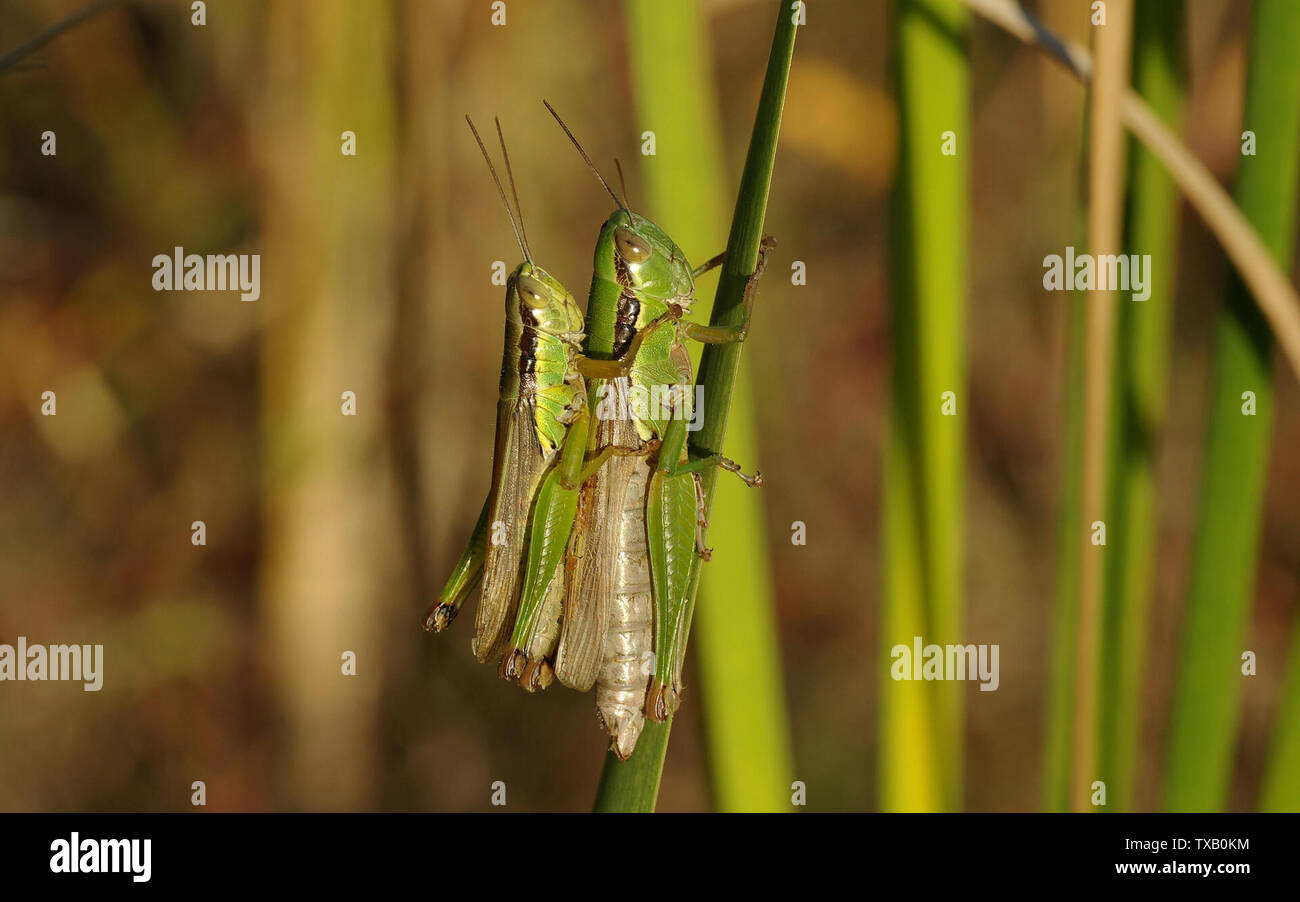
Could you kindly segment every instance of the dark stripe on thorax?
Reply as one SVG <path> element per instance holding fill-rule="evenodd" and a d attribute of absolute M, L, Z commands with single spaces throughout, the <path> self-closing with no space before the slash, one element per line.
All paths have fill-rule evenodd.
<path fill-rule="evenodd" d="M 631 275 L 626 263 L 616 255 L 615 260 L 615 269 L 616 277 L 621 289 L 616 315 L 613 348 L 613 357 L 620 357 L 624 354 L 637 332 L 636 325 L 640 310 L 640 303 L 633 289 Z"/>
<path fill-rule="evenodd" d="M 521 301 L 521 318 L 523 322 L 519 342 L 519 357 L 518 370 L 522 384 L 533 384 L 535 380 L 536 357 L 538 342 L 537 330 L 530 322 L 532 316 L 527 307 Z"/>

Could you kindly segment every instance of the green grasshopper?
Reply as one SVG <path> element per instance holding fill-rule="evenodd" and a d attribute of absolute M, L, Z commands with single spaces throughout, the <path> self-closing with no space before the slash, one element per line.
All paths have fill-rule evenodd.
<path fill-rule="evenodd" d="M 590 424 L 585 379 L 625 377 L 641 341 L 629 346 L 624 359 L 595 360 L 582 355 L 583 318 L 575 300 L 562 284 L 533 261 L 521 215 L 512 213 L 502 184 L 475 126 L 466 118 L 488 166 L 525 259 L 509 277 L 506 288 L 506 323 L 491 488 L 468 544 L 441 593 L 424 618 L 425 629 L 439 632 L 449 626 L 480 579 L 483 584 L 472 649 L 480 661 L 501 653 L 500 674 L 534 691 L 551 683 L 550 659 L 559 641 L 563 587 L 560 569 L 575 514 L 579 486 L 609 458 L 629 452 L 616 446 L 600 450 L 589 459 L 585 456 Z M 517 212 L 520 205 L 499 121 L 497 130 Z M 648 329 L 644 339 L 676 315 L 671 311 Z"/>
<path fill-rule="evenodd" d="M 596 684 L 598 717 L 611 736 L 611 747 L 622 760 L 631 756 L 647 715 L 665 721 L 678 707 L 688 610 L 688 579 L 694 556 L 710 557 L 703 543 L 704 495 L 698 474 L 709 467 L 722 466 L 752 486 L 761 485 L 761 474 L 746 477 L 735 463 L 720 455 L 690 460 L 686 440 L 692 374 L 685 338 L 707 343 L 741 342 L 747 337 L 756 285 L 775 241 L 765 237 L 759 263 L 746 288 L 743 323 L 736 327 L 710 326 L 679 320 L 694 302 L 694 279 L 723 262 L 721 253 L 696 270 L 666 233 L 616 195 L 550 103 L 545 104 L 617 205 L 599 232 L 587 312 L 585 354 L 596 359 L 632 359 L 630 374 L 589 381 L 588 402 L 597 418 L 587 451 L 598 455 L 614 447 L 625 452 L 606 460 L 583 485 L 566 561 L 564 623 L 555 662 L 556 675 L 564 685 L 583 691 Z M 669 315 L 675 326 L 648 337 L 646 328 Z M 631 417 L 620 415 L 634 396 L 652 400 L 647 409 L 634 404 Z M 647 693 L 647 660 L 654 660 Z"/>

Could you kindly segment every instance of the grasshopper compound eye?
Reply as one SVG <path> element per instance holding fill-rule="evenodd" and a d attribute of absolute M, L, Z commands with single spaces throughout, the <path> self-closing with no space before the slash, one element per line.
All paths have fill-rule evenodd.
<path fill-rule="evenodd" d="M 534 309 L 542 309 L 547 305 L 546 296 L 546 290 L 540 282 L 531 276 L 520 274 L 517 279 L 516 286 L 519 296 L 525 304 Z"/>
<path fill-rule="evenodd" d="M 647 241 L 625 226 L 620 226 L 615 231 L 615 240 L 617 252 L 622 259 L 629 263 L 636 264 L 644 263 L 652 255 L 652 251 Z"/>

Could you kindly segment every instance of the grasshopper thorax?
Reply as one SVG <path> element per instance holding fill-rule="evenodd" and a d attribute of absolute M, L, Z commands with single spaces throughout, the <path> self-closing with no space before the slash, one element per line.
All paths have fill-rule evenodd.
<path fill-rule="evenodd" d="M 509 277 L 506 294 L 506 319 L 517 322 L 523 329 L 530 329 L 565 341 L 576 349 L 581 347 L 584 324 L 583 314 L 572 294 L 556 279 L 536 264 L 523 261 Z"/>
<path fill-rule="evenodd" d="M 645 217 L 620 208 L 610 215 L 602 226 L 595 253 L 594 268 L 597 276 L 619 284 L 623 289 L 631 289 L 640 297 L 675 302 L 689 312 L 694 293 L 692 270 L 683 252 L 661 228 Z"/>

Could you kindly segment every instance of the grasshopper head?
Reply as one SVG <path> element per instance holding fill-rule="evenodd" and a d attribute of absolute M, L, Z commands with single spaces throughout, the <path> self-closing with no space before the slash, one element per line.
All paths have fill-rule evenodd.
<path fill-rule="evenodd" d="M 650 220 L 631 211 L 625 195 L 621 200 L 596 167 L 576 137 L 549 102 L 543 101 L 593 173 L 618 206 L 602 226 L 595 255 L 595 276 L 636 291 L 641 298 L 675 303 L 688 312 L 695 293 L 692 270 L 684 254 L 667 234 Z M 618 173 L 622 181 L 621 165 Z"/>
<path fill-rule="evenodd" d="M 506 313 L 509 318 L 517 318 L 523 324 L 579 345 L 582 339 L 584 317 L 574 297 L 560 282 L 536 264 L 524 261 L 511 275 L 508 281 L 506 295 Z"/>
<path fill-rule="evenodd" d="M 636 290 L 644 296 L 676 302 L 688 311 L 693 298 L 694 288 L 691 268 L 683 252 L 663 230 L 647 218 L 620 208 L 605 221 L 598 240 L 594 264 L 597 275 Z"/>

